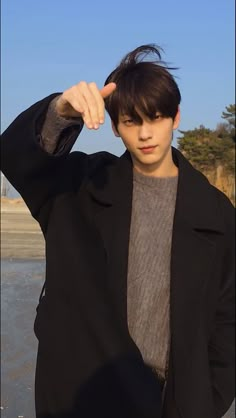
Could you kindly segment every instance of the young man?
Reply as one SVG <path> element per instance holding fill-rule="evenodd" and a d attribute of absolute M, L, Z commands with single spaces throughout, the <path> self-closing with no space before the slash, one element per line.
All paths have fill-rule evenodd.
<path fill-rule="evenodd" d="M 221 418 L 234 398 L 234 293 L 233 208 L 226 196 L 210 185 L 205 177 L 194 169 L 181 153 L 171 147 L 173 131 L 179 126 L 181 96 L 177 85 L 168 68 L 161 61 L 160 50 L 153 45 L 145 45 L 129 53 L 111 74 L 101 90 L 93 83 L 81 82 L 63 93 L 50 96 L 32 106 L 18 117 L 5 132 L 2 139 L 3 172 L 23 197 L 44 232 L 46 247 L 46 272 L 45 293 L 40 299 L 35 324 L 35 332 L 39 342 L 36 376 L 36 414 L 41 418 L 99 417 L 140 418 Z M 114 134 L 122 138 L 127 150 L 120 158 L 105 152 L 89 155 L 70 151 L 84 124 L 90 129 L 97 129 L 104 122 L 104 107 L 110 115 Z M 148 53 L 156 55 L 156 60 L 148 60 Z"/>

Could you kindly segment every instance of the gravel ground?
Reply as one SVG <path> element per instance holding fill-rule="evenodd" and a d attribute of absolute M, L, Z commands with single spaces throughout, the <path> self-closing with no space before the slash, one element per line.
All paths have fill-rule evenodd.
<path fill-rule="evenodd" d="M 2 260 L 1 267 L 2 272 L 1 289 L 1 349 L 2 353 L 1 358 L 1 418 L 16 418 L 20 417 L 29 418 L 35 418 L 34 407 L 34 375 L 37 345 L 37 341 L 33 333 L 33 325 L 36 307 L 44 277 L 44 264 L 42 261 Z"/>

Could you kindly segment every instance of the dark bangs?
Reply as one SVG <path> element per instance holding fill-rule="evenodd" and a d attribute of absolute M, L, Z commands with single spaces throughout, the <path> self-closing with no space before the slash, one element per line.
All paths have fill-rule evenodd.
<path fill-rule="evenodd" d="M 129 62 L 127 62 L 127 58 L 110 74 L 105 83 L 115 82 L 117 86 L 115 91 L 111 95 L 105 99 L 105 106 L 107 111 L 116 128 L 119 120 L 119 115 L 128 115 L 137 123 L 142 123 L 141 113 L 150 119 L 154 119 L 157 112 L 160 112 L 161 116 L 175 118 L 181 98 L 179 89 L 174 79 L 168 70 L 173 69 L 155 62 L 149 61 L 136 61 L 137 52 L 135 50 L 131 60 L 129 55 Z M 145 46 L 140 48 L 145 51 L 154 47 Z"/>

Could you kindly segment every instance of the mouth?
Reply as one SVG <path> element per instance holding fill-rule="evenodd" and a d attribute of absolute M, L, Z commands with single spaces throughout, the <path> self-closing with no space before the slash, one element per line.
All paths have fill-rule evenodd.
<path fill-rule="evenodd" d="M 147 153 L 152 153 L 155 149 L 157 146 L 146 146 L 138 149 L 140 150 L 140 151 L 146 154 Z"/>

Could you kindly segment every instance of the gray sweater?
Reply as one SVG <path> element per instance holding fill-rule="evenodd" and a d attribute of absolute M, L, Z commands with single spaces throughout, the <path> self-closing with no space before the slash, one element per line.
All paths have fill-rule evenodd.
<path fill-rule="evenodd" d="M 177 189 L 178 177 L 161 178 L 145 176 L 134 171 L 133 182 L 132 212 L 129 244 L 127 304 L 128 308 L 128 324 L 130 335 L 138 347 L 145 362 L 155 369 L 160 376 L 166 378 L 168 366 L 168 352 L 170 340 L 169 306 L 170 292 L 170 260 L 173 222 Z M 57 153 L 63 150 L 63 146 L 70 138 L 68 127 L 78 127 L 79 132 L 82 122 L 80 118 L 68 120 L 57 115 L 55 108 L 55 98 L 49 107 L 41 135 L 41 144 L 48 153 Z"/>
<path fill-rule="evenodd" d="M 170 336 L 169 321 L 170 275 L 170 260 L 173 223 L 178 177 L 161 178 L 145 176 L 134 171 L 132 213 L 129 248 L 128 271 L 128 322 L 130 334 L 141 352 L 145 362 L 155 368 L 160 375 L 165 378 L 168 366 L 167 362 Z"/>

